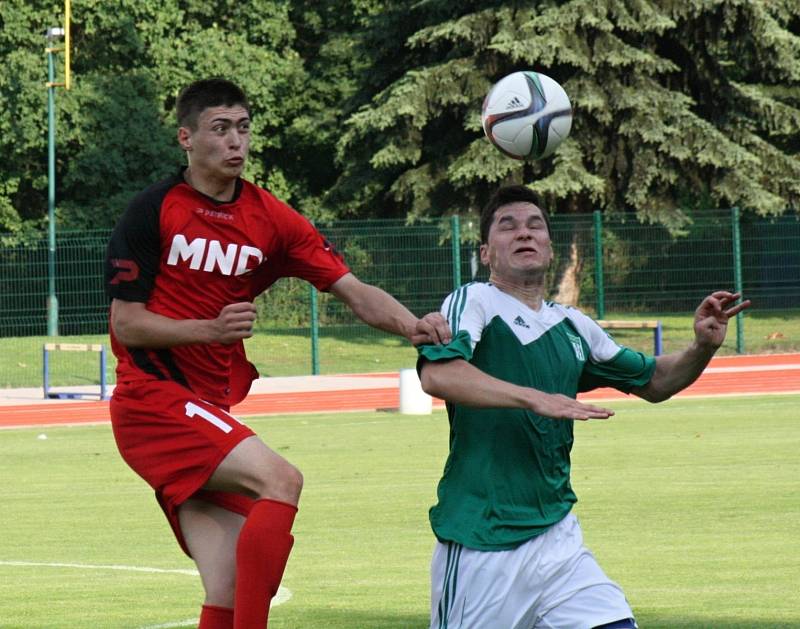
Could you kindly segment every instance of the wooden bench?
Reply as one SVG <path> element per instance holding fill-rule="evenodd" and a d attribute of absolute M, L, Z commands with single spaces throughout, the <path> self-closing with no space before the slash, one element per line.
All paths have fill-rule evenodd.
<path fill-rule="evenodd" d="M 654 342 L 654 355 L 659 356 L 663 350 L 662 335 L 662 330 L 660 321 L 656 320 L 598 320 L 597 323 L 605 329 L 652 329 Z"/>

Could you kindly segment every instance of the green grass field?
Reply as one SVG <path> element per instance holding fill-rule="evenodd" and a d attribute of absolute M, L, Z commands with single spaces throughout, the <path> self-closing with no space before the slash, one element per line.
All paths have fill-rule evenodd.
<path fill-rule="evenodd" d="M 610 576 L 622 584 L 643 628 L 800 628 L 800 567 L 800 502 L 798 498 L 800 427 L 797 418 L 800 395 L 669 401 L 656 407 L 637 401 L 616 402 L 617 416 L 610 421 L 577 424 L 573 476 L 586 541 Z M 144 628 L 184 626 L 197 616 L 203 593 L 197 576 L 166 572 L 136 572 L 129 569 L 192 570 L 192 563 L 181 554 L 149 490 L 118 458 L 108 425 L 7 430 L 0 432 L 0 475 L 5 485 L 0 550 L 0 628 Z M 427 627 L 429 559 L 434 541 L 426 520 L 447 449 L 447 418 L 439 411 L 432 416 L 404 416 L 388 413 L 348 413 L 260 418 L 248 421 L 269 444 L 304 470 L 305 488 L 295 528 L 296 544 L 283 581 L 292 597 L 272 611 L 271 629 L 410 629 Z"/>
<path fill-rule="evenodd" d="M 395 371 L 413 366 L 416 360 L 416 351 L 405 340 L 385 335 L 361 325 L 335 330 L 322 328 L 319 349 L 320 373 L 328 374 Z M 301 329 L 294 332 L 262 330 L 246 342 L 249 357 L 263 375 L 274 376 L 307 375 L 311 373 L 311 344 L 308 330 Z M 800 352 L 800 311 L 788 311 L 768 313 L 755 311 L 747 315 L 744 325 L 745 352 L 752 353 Z M 0 337 L 0 388 L 37 387 L 42 386 L 42 345 L 53 340 L 46 337 Z M 99 382 L 98 356 L 94 353 L 60 352 L 51 357 L 51 381 L 54 386 L 91 384 Z M 692 338 L 692 323 L 690 315 L 649 315 L 638 317 L 629 314 L 607 313 L 606 319 L 658 319 L 662 322 L 664 351 L 669 352 L 684 349 Z M 653 353 L 653 342 L 651 330 L 613 330 L 613 334 L 619 342 L 641 351 Z M 58 343 L 109 343 L 106 335 L 58 337 Z M 720 355 L 736 353 L 736 324 L 730 328 L 725 345 L 719 351 Z M 107 380 L 113 383 L 115 362 L 109 350 L 107 372 Z"/>

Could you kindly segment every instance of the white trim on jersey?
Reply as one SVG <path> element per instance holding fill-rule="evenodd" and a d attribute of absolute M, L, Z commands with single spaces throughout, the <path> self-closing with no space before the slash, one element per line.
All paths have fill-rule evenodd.
<path fill-rule="evenodd" d="M 441 313 L 449 322 L 454 335 L 466 329 L 470 336 L 473 350 L 480 340 L 484 329 L 495 317 L 501 317 L 523 345 L 532 343 L 567 318 L 571 321 L 590 349 L 590 359 L 597 364 L 611 361 L 622 349 L 596 322 L 576 308 L 545 301 L 539 311 L 535 311 L 515 297 L 502 291 L 490 283 L 472 282 L 461 287 L 449 295 L 443 302 Z"/>

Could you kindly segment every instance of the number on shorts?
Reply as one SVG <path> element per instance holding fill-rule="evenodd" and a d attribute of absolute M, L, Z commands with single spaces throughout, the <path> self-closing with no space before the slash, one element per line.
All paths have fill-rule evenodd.
<path fill-rule="evenodd" d="M 192 402 L 187 402 L 185 406 L 185 412 L 188 418 L 192 418 L 198 416 L 214 425 L 225 433 L 230 433 L 233 429 L 231 425 L 222 419 L 205 409 Z M 227 417 L 235 421 L 238 421 L 231 416 L 226 414 Z"/>

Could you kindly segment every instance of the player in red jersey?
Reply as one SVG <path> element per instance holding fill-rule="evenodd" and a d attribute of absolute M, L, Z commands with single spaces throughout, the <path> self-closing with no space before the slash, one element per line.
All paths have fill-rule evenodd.
<path fill-rule="evenodd" d="M 110 332 L 112 347 L 118 360 L 117 383 L 111 403 L 112 424 L 118 448 L 125 461 L 152 486 L 181 547 L 196 562 L 206 594 L 199 625 L 203 629 L 252 629 L 266 626 L 270 600 L 277 591 L 293 542 L 291 530 L 303 482 L 300 472 L 227 411 L 245 397 L 257 372 L 246 359 L 242 340 L 252 336 L 256 312 L 253 300 L 280 277 L 301 277 L 345 302 L 360 319 L 373 326 L 408 338 L 413 344 L 449 342 L 451 333 L 442 315 L 431 314 L 419 319 L 383 290 L 359 281 L 330 245 L 307 220 L 266 191 L 241 178 L 250 142 L 250 117 L 247 97 L 234 83 L 221 79 L 207 79 L 190 84 L 177 99 L 178 141 L 188 158 L 188 167 L 136 195 L 114 229 L 107 251 L 106 280 L 111 303 Z"/>

